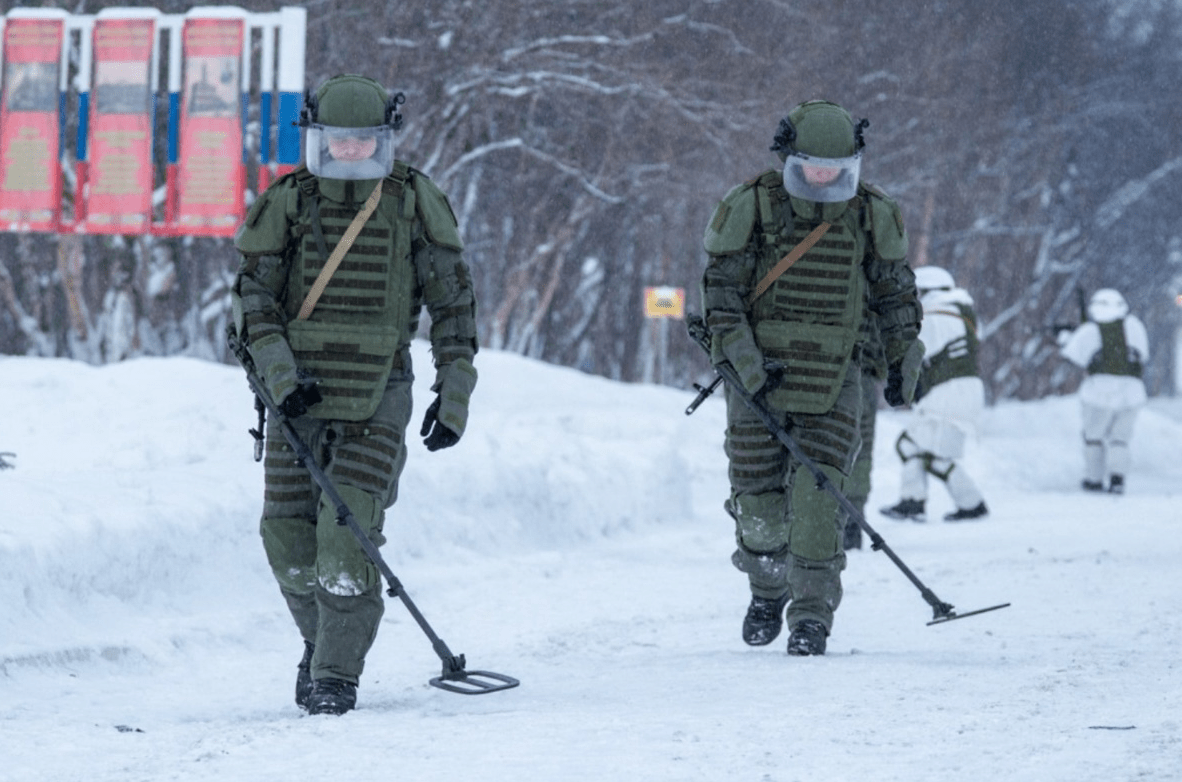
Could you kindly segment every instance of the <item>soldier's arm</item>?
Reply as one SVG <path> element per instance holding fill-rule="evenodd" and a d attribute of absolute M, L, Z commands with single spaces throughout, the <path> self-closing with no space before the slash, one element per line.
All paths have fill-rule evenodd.
<path fill-rule="evenodd" d="M 868 215 L 872 235 L 864 265 L 869 288 L 869 307 L 874 316 L 885 350 L 888 364 L 893 365 L 901 361 L 918 336 L 922 319 L 922 308 L 918 301 L 914 274 L 907 261 L 908 241 L 901 214 L 895 202 L 877 192 L 869 196 Z"/>
<path fill-rule="evenodd" d="M 477 381 L 477 374 L 473 361 L 478 349 L 476 323 L 476 301 L 470 272 L 462 257 L 463 247 L 454 216 L 445 196 L 425 176 L 416 175 L 414 179 L 417 217 L 412 245 L 412 253 L 422 299 L 431 318 L 430 338 L 436 375 L 432 390 L 440 394 L 440 408 L 437 419 L 458 434 L 462 434 L 466 426 L 469 400 Z"/>
<path fill-rule="evenodd" d="M 748 318 L 746 301 L 750 293 L 749 282 L 758 257 L 753 250 L 721 256 L 710 256 L 702 283 L 702 292 L 705 318 L 711 334 L 711 358 L 714 364 L 727 359 L 735 369 L 749 393 L 756 393 L 766 382 L 762 353 L 757 344 Z"/>
<path fill-rule="evenodd" d="M 703 244 L 709 258 L 702 282 L 702 295 L 706 321 L 711 333 L 711 359 L 715 364 L 727 359 L 735 369 L 748 392 L 755 393 L 766 383 L 762 354 L 756 342 L 747 316 L 751 282 L 759 257 L 753 233 L 756 210 L 756 193 L 752 182 L 732 189 L 717 207 L 706 229 Z"/>
<path fill-rule="evenodd" d="M 285 206 L 274 192 L 267 190 L 255 203 L 235 238 L 235 244 L 240 254 L 240 262 L 231 296 L 236 328 L 275 401 L 281 404 L 297 385 L 297 366 L 286 335 L 286 318 L 283 305 L 290 267 L 287 245 L 288 236 Z"/>

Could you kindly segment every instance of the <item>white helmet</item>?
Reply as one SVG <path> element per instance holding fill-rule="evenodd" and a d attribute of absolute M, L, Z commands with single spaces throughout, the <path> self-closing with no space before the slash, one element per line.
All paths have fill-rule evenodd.
<path fill-rule="evenodd" d="M 1122 295 L 1114 289 L 1107 288 L 1097 290 L 1092 296 L 1088 306 L 1088 318 L 1097 323 L 1108 323 L 1123 319 L 1128 313 L 1128 304 Z"/>
<path fill-rule="evenodd" d="M 922 294 L 931 290 L 951 290 L 956 287 L 954 280 L 950 273 L 944 269 L 936 266 L 925 265 L 914 269 L 917 290 Z"/>

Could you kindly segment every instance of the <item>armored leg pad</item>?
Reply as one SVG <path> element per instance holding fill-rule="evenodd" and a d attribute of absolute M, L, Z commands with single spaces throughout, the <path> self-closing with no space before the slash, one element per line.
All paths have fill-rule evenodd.
<path fill-rule="evenodd" d="M 354 533 L 347 525 L 338 523 L 337 511 L 323 495 L 316 530 L 317 553 L 316 562 L 316 573 L 319 586 L 330 593 L 343 596 L 356 596 L 380 586 L 381 575 L 377 567 L 371 562 Z M 376 546 L 380 546 L 386 541 L 382 533 L 383 511 L 372 494 L 352 486 L 340 485 L 338 490 L 359 526 Z"/>
<path fill-rule="evenodd" d="M 288 518 L 263 516 L 260 526 L 260 532 L 266 554 L 274 576 L 285 594 L 310 595 L 316 585 L 315 572 L 317 549 L 317 526 L 315 520 L 310 518 Z"/>

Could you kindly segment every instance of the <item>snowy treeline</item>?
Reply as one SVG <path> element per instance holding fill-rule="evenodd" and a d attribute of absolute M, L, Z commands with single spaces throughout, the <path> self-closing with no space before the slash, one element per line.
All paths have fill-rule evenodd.
<path fill-rule="evenodd" d="M 1152 394 L 1173 392 L 1170 345 L 1180 315 L 1174 301 L 1182 276 L 1180 108 L 1169 97 L 1182 72 L 1178 55 L 1182 21 L 1175 5 L 1147 0 L 986 0 L 974 3 L 907 0 L 874 6 L 813 0 L 596 0 L 400 3 L 371 0 L 308 1 L 308 82 L 346 71 L 366 73 L 407 94 L 399 156 L 430 174 L 452 197 L 478 284 L 482 343 L 623 380 L 653 379 L 684 386 L 704 371 L 705 362 L 677 324 L 664 329 L 644 320 L 641 305 L 645 285 L 682 285 L 697 310 L 702 231 L 714 205 L 730 187 L 777 163 L 768 148 L 779 118 L 798 100 L 825 96 L 870 119 L 864 175 L 900 200 L 910 229 L 914 262 L 944 265 L 976 297 L 982 324 L 982 370 L 993 398 L 1029 398 L 1073 389 L 1078 375 L 1055 356 L 1052 325 L 1077 322 L 1076 291 L 1116 286 L 1148 325 L 1156 350 L 1146 378 Z M 126 240 L 0 234 L 0 351 L 36 355 L 68 355 L 97 363 L 135 355 L 185 354 L 219 358 L 234 253 L 227 240 Z M 69 9 L 92 14 L 106 3 L 81 2 Z M 277 3 L 241 2 L 251 10 L 272 10 Z M 185 3 L 163 2 L 164 12 L 185 11 Z"/>

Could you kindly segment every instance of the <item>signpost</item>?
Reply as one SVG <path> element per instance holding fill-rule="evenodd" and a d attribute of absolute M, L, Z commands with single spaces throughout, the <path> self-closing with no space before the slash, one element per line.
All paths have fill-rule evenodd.
<path fill-rule="evenodd" d="M 644 294 L 644 313 L 650 324 L 650 338 L 653 342 L 656 363 L 655 374 L 651 367 L 646 369 L 647 381 L 666 382 L 669 320 L 685 320 L 685 288 L 662 286 L 645 287 Z"/>

